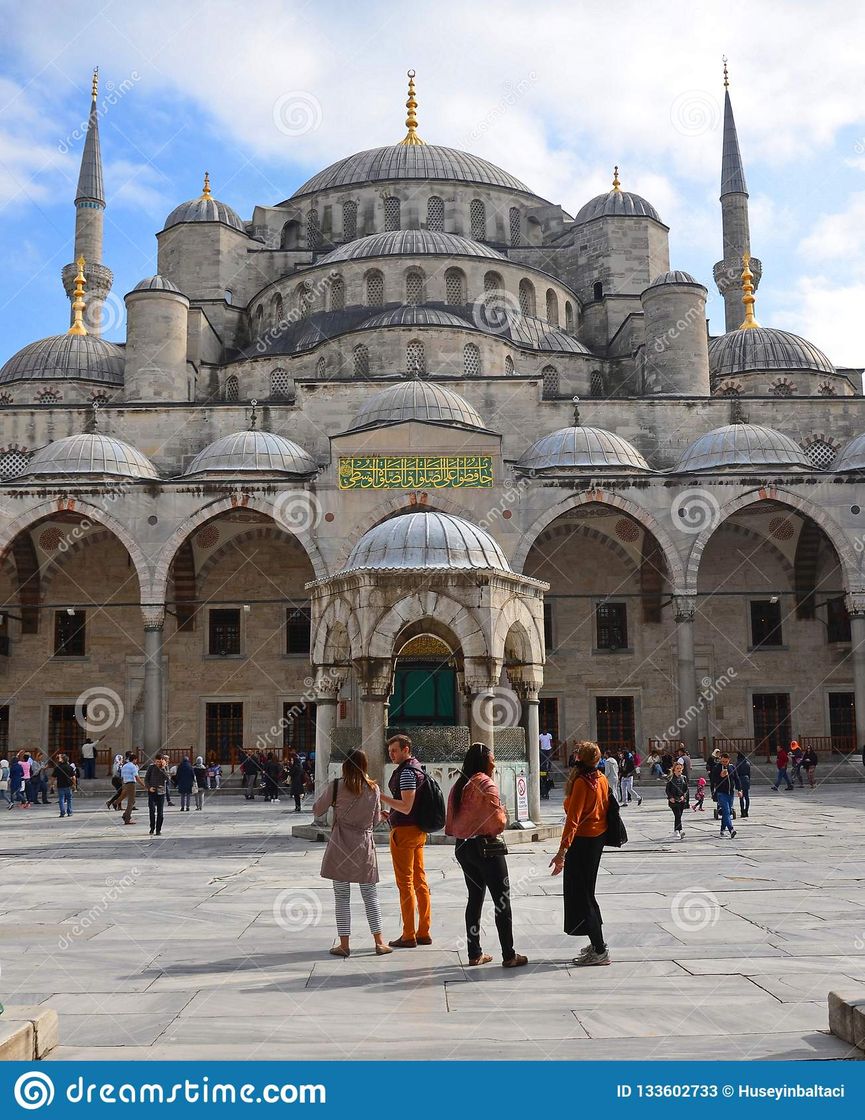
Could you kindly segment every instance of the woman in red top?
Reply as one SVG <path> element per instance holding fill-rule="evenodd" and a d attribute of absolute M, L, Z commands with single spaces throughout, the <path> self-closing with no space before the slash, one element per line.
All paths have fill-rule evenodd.
<path fill-rule="evenodd" d="M 467 752 L 460 775 L 449 795 L 445 833 L 456 838 L 456 858 L 463 871 L 468 892 L 465 915 L 469 964 L 475 966 L 491 962 L 492 957 L 483 953 L 479 936 L 482 910 L 485 894 L 488 889 L 495 905 L 495 921 L 503 955 L 502 967 L 513 968 L 527 965 L 527 958 L 514 951 L 506 846 L 499 836 L 507 825 L 507 815 L 501 804 L 498 788 L 491 778 L 496 763 L 491 748 L 481 743 L 473 743 Z"/>
<path fill-rule="evenodd" d="M 596 768 L 601 755 L 598 745 L 583 741 L 577 748 L 577 761 L 570 773 L 565 789 L 564 806 L 567 814 L 559 850 L 550 863 L 554 877 L 563 871 L 564 932 L 572 936 L 589 935 L 590 943 L 573 962 L 578 966 L 609 965 L 611 961 L 602 932 L 603 920 L 595 895 L 597 877 L 607 829 L 607 809 L 610 795 L 607 780 Z"/>

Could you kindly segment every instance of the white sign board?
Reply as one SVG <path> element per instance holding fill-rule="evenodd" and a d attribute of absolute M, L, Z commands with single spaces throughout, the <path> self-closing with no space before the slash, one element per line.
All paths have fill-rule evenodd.
<path fill-rule="evenodd" d="M 520 771 L 516 777 L 516 801 L 517 805 L 516 818 L 518 822 L 529 820 L 528 788 L 526 775 L 524 771 Z"/>

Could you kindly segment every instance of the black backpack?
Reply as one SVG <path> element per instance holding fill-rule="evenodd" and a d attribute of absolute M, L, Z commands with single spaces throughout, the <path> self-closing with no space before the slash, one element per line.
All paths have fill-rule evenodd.
<path fill-rule="evenodd" d="M 446 808 L 445 801 L 441 788 L 435 779 L 424 770 L 424 779 L 418 786 L 412 815 L 417 826 L 425 832 L 432 833 L 441 831 L 444 827 L 446 819 Z"/>

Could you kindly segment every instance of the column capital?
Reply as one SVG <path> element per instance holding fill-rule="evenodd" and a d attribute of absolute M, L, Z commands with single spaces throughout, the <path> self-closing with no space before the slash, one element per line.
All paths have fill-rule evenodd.
<path fill-rule="evenodd" d="M 341 689 L 345 681 L 345 674 L 337 671 L 333 667 L 323 668 L 319 667 L 315 670 L 314 685 L 317 703 L 336 703 Z"/>
<path fill-rule="evenodd" d="M 675 620 L 676 624 L 693 622 L 696 614 L 696 594 L 674 594 L 673 601 L 675 613 Z"/>
<path fill-rule="evenodd" d="M 851 618 L 865 616 L 865 589 L 855 589 L 845 593 L 845 603 L 848 613 Z"/>
<path fill-rule="evenodd" d="M 470 677 L 466 675 L 465 684 L 465 692 L 467 696 L 473 696 L 485 693 L 492 693 L 499 687 L 498 682 L 488 677 L 478 676 Z"/>
<path fill-rule="evenodd" d="M 141 607 L 145 631 L 160 631 L 164 628 L 165 614 L 165 608 L 163 604 L 142 604 Z"/>

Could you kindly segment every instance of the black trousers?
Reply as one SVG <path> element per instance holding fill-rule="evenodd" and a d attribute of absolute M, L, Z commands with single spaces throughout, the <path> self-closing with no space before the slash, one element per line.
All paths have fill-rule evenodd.
<path fill-rule="evenodd" d="M 602 931 L 603 920 L 595 895 L 597 877 L 604 844 L 604 835 L 596 837 L 575 837 L 566 855 L 563 872 L 564 932 L 571 936 L 587 935 L 596 951 L 601 952 L 606 948 Z"/>
<path fill-rule="evenodd" d="M 484 898 L 488 889 L 494 904 L 495 921 L 504 960 L 512 959 L 514 955 L 512 916 L 507 861 L 504 855 L 488 858 L 482 855 L 482 842 L 478 839 L 457 839 L 455 849 L 456 859 L 462 868 L 468 893 L 468 898 L 465 915 L 468 957 L 474 960 L 481 956 L 480 927 Z"/>
<path fill-rule="evenodd" d="M 158 835 L 161 831 L 163 821 L 165 794 L 148 792 L 148 803 L 150 822 L 150 829 Z"/>
<path fill-rule="evenodd" d="M 682 828 L 682 817 L 683 811 L 687 806 L 683 803 L 676 803 L 669 805 L 674 815 L 674 831 L 680 831 Z"/>

